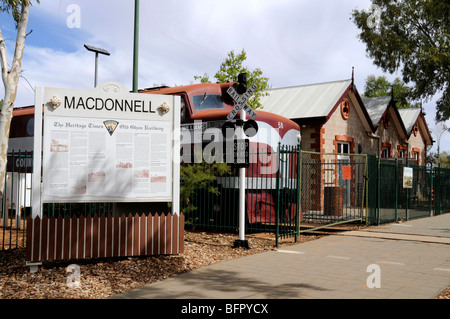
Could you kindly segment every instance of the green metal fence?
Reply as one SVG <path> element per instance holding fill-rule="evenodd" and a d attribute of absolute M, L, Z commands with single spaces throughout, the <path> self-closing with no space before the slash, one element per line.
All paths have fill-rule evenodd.
<path fill-rule="evenodd" d="M 25 239 L 26 229 L 25 221 L 27 216 L 31 214 L 31 200 L 32 170 L 32 152 L 13 151 L 7 153 L 7 171 L 4 182 L 5 186 L 3 196 L 1 199 L 0 212 L 0 250 L 25 247 Z"/>
<path fill-rule="evenodd" d="M 246 168 L 245 197 L 246 203 L 245 214 L 246 220 L 245 229 L 246 233 L 265 232 L 275 233 L 276 240 L 292 236 L 297 237 L 299 228 L 299 170 L 300 152 L 298 147 L 280 146 L 278 153 L 272 153 L 264 149 L 253 149 L 250 153 L 250 166 Z M 182 198 L 181 206 L 188 226 L 204 229 L 234 232 L 239 230 L 239 176 L 238 169 L 226 164 L 204 164 L 186 164 L 181 168 L 182 174 L 181 186 Z M 199 180 L 191 176 L 195 174 L 204 178 Z M 229 169 L 224 169 L 222 165 L 226 165 Z M 266 169 L 270 165 L 271 169 Z"/>
<path fill-rule="evenodd" d="M 307 231 L 331 225 L 359 221 L 364 221 L 366 214 L 366 197 L 367 155 L 306 152 L 302 151 L 301 162 L 301 193 L 302 221 L 303 225 L 309 225 Z"/>
<path fill-rule="evenodd" d="M 450 212 L 450 168 L 442 168 L 438 167 L 433 170 L 434 174 L 431 176 L 433 185 L 433 199 L 435 215 L 438 215 Z"/>
<path fill-rule="evenodd" d="M 279 239 L 298 236 L 302 232 L 347 222 L 360 222 L 370 224 L 379 224 L 442 214 L 450 212 L 450 168 L 418 166 L 413 160 L 379 159 L 374 155 L 356 155 L 328 154 L 299 151 L 298 147 L 280 147 L 279 152 L 273 153 L 258 149 L 250 153 L 253 163 L 246 170 L 246 233 L 274 233 L 277 244 Z M 237 232 L 239 228 L 239 170 L 223 163 L 184 165 L 181 171 L 181 207 L 185 217 L 187 227 L 220 231 Z M 0 208 L 0 250 L 25 247 L 25 218 L 31 214 L 32 152 L 10 152 L 8 156 L 8 166 L 4 193 Z M 170 212 L 169 206 L 135 207 L 133 203 L 45 203 L 42 212 L 46 216 L 86 216 L 119 214 L 121 210 L 129 212 Z M 412 168 L 412 182 L 407 188 L 404 184 L 404 168 Z M 262 165 L 271 161 L 276 163 L 276 169 L 262 174 Z"/>
<path fill-rule="evenodd" d="M 425 217 L 450 212 L 450 201 L 448 197 L 450 193 L 450 169 L 445 168 L 433 168 L 430 166 L 418 166 L 414 160 L 406 159 L 372 159 L 369 171 L 369 186 L 370 187 L 368 224 L 379 224 Z M 406 183 L 407 170 L 412 174 L 412 179 L 410 183 Z"/>

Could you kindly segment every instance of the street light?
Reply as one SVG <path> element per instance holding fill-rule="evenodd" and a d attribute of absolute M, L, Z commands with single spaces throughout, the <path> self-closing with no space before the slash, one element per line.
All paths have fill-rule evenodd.
<path fill-rule="evenodd" d="M 85 44 L 84 43 L 84 47 L 89 51 L 95 52 L 95 74 L 94 87 L 98 86 L 97 85 L 97 81 L 98 65 L 98 55 L 99 53 L 102 54 L 109 56 L 110 54 L 107 50 L 93 46 Z"/>

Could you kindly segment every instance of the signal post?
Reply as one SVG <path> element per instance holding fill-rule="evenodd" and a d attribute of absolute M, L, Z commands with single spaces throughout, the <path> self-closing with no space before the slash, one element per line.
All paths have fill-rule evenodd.
<path fill-rule="evenodd" d="M 245 238 L 245 197 L 246 181 L 245 170 L 249 165 L 249 140 L 246 136 L 246 129 L 250 127 L 254 129 L 253 133 L 256 134 L 257 130 L 257 124 L 253 119 L 257 116 L 256 112 L 245 102 L 252 96 L 257 87 L 255 83 L 247 90 L 247 83 L 246 73 L 241 73 L 238 77 L 238 85 L 235 87 L 229 87 L 227 92 L 233 99 L 236 103 L 236 105 L 232 111 L 227 115 L 227 120 L 232 120 L 239 111 L 240 113 L 240 119 L 236 121 L 236 132 L 237 138 L 234 142 L 235 159 L 233 164 L 239 167 L 239 239 L 234 242 L 234 247 L 237 248 L 242 247 L 248 249 L 249 247 L 248 242 Z M 226 122 L 223 128 L 225 129 L 235 127 L 230 122 Z M 248 113 L 252 120 L 246 121 L 246 113 Z"/>

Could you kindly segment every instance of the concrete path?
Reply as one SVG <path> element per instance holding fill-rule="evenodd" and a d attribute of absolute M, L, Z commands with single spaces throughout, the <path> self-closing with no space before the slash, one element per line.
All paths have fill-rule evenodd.
<path fill-rule="evenodd" d="M 362 231 L 352 231 L 330 236 L 268 252 L 257 254 L 212 265 L 120 294 L 112 298 L 117 299 L 284 299 L 432 299 L 450 284 L 450 214 L 385 225 Z"/>

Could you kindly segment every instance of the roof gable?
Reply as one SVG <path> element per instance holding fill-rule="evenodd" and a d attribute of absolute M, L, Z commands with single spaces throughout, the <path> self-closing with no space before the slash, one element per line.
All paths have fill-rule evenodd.
<path fill-rule="evenodd" d="M 376 126 L 378 125 L 381 119 L 385 113 L 390 104 L 391 100 L 391 97 L 387 96 L 385 97 L 378 97 L 366 98 L 362 98 L 362 101 L 371 119 L 373 125 Z"/>
<path fill-rule="evenodd" d="M 421 108 L 408 108 L 404 109 L 399 109 L 399 112 L 404 123 L 408 135 L 410 135 L 414 126 L 416 123 L 421 112 Z"/>
<path fill-rule="evenodd" d="M 353 101 L 359 105 L 358 112 L 367 130 L 373 130 L 374 128 L 365 108 L 364 108 L 360 96 L 353 83 L 353 79 L 344 80 L 305 85 L 266 90 L 270 94 L 261 98 L 261 103 L 265 111 L 282 115 L 293 120 L 304 121 L 318 120 L 323 123 L 327 121 L 332 114 L 337 108 L 342 99 L 349 95 Z"/>
<path fill-rule="evenodd" d="M 272 89 L 266 91 L 270 94 L 261 98 L 261 103 L 266 111 L 282 115 L 291 119 L 322 117 L 327 117 L 333 109 L 338 101 L 348 89 L 352 82 L 351 80 L 338 81 L 298 86 Z"/>
<path fill-rule="evenodd" d="M 408 138 L 409 138 L 413 131 L 415 125 L 419 123 L 419 129 L 423 131 L 422 135 L 425 140 L 427 145 L 433 145 L 433 140 L 425 119 L 423 114 L 421 108 L 407 108 L 403 109 L 398 109 L 406 129 Z"/>
<path fill-rule="evenodd" d="M 387 113 L 394 114 L 393 122 L 396 123 L 396 126 L 399 133 L 403 138 L 407 138 L 408 134 L 402 118 L 396 105 L 391 96 L 385 96 L 381 97 L 362 98 L 364 106 L 372 121 L 372 123 L 375 129 L 374 132 L 379 127 L 380 121 Z"/>

